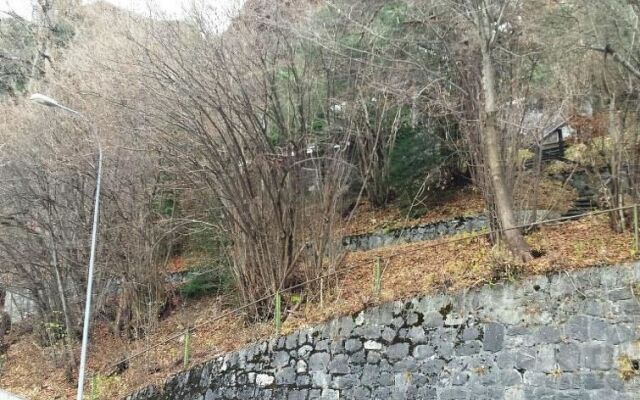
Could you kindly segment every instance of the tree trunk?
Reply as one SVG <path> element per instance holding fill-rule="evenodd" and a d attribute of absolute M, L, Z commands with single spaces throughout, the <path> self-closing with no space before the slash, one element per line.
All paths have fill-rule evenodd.
<path fill-rule="evenodd" d="M 502 156 L 501 143 L 499 136 L 496 96 L 495 67 L 492 59 L 490 41 L 486 35 L 481 35 L 482 76 L 481 87 L 485 105 L 480 111 L 481 128 L 480 133 L 482 146 L 484 154 L 484 164 L 489 177 L 489 181 L 493 195 L 493 201 L 498 222 L 501 236 L 505 241 L 510 251 L 516 259 L 525 262 L 531 259 L 530 249 L 520 230 L 515 228 L 517 224 L 514 214 L 512 191 L 505 178 L 506 170 Z M 483 17 L 481 29 L 490 28 L 484 24 L 489 20 Z"/>
<path fill-rule="evenodd" d="M 4 309 L 6 292 L 2 286 L 0 286 L 0 355 L 3 355 L 6 351 L 8 347 L 4 340 L 5 335 L 11 328 L 11 319 L 8 313 Z"/>
<path fill-rule="evenodd" d="M 73 324 L 72 326 L 69 310 L 67 304 L 64 288 L 62 281 L 55 248 L 52 248 L 52 261 L 54 269 L 56 281 L 57 286 L 65 321 L 65 325 L 67 337 L 66 341 L 70 344 L 74 340 L 73 329 Z"/>

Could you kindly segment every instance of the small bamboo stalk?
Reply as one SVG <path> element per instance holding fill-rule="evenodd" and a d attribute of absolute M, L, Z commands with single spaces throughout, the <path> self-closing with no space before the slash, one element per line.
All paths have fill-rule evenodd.
<path fill-rule="evenodd" d="M 188 327 L 185 332 L 184 342 L 183 357 L 183 367 L 186 369 L 188 366 L 190 359 L 190 331 Z"/>
<path fill-rule="evenodd" d="M 281 297 L 280 292 L 276 292 L 275 297 L 275 306 L 274 315 L 276 334 L 280 334 L 282 322 Z"/>
<path fill-rule="evenodd" d="M 97 376 L 95 373 L 92 377 L 91 382 L 91 390 L 90 399 L 93 400 L 97 400 L 98 398 L 98 387 Z"/>
<path fill-rule="evenodd" d="M 324 298 L 323 294 L 324 290 L 324 280 L 322 277 L 320 280 L 320 306 L 322 310 L 324 307 Z"/>
<path fill-rule="evenodd" d="M 639 237 L 638 216 L 638 206 L 636 203 L 633 208 L 633 212 L 634 234 L 634 247 L 636 257 L 639 253 L 640 249 Z"/>
<path fill-rule="evenodd" d="M 373 292 L 376 297 L 380 296 L 381 288 L 381 279 L 382 281 L 381 272 L 380 257 L 378 257 L 374 265 L 374 277 Z"/>

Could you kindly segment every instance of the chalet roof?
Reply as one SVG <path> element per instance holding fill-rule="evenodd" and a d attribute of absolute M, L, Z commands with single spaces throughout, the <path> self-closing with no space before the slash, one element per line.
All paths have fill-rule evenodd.
<path fill-rule="evenodd" d="M 525 141 L 533 143 L 538 142 L 543 142 L 550 138 L 557 130 L 568 125 L 568 118 L 565 117 L 561 110 L 551 114 L 540 110 L 531 110 L 526 113 L 522 122 L 522 134 L 526 137 Z"/>

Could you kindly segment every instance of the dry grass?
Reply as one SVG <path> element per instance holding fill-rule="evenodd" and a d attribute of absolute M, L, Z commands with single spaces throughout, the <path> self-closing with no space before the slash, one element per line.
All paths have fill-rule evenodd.
<path fill-rule="evenodd" d="M 521 174 L 517 180 L 514 191 L 514 202 L 516 208 L 523 209 L 554 210 L 563 213 L 569 210 L 572 206 L 577 197 L 575 189 L 557 180 L 547 179 L 537 180 L 531 173 L 527 172 Z M 533 204 L 534 200 L 532 196 L 537 186 L 535 204 Z"/>
<path fill-rule="evenodd" d="M 270 324 L 255 324 L 248 328 L 243 319 L 236 316 L 229 316 L 218 321 L 214 324 L 202 324 L 220 315 L 231 306 L 220 304 L 219 299 L 205 298 L 184 305 L 165 320 L 161 321 L 152 334 L 142 340 L 132 340 L 112 335 L 107 325 L 99 323 L 93 327 L 88 366 L 91 375 L 96 373 L 99 399 L 119 399 L 137 387 L 152 383 L 161 383 L 167 376 L 182 370 L 183 338 L 173 340 L 131 361 L 123 374 L 107 377 L 108 373 L 114 370 L 114 365 L 125 357 L 145 349 L 150 345 L 163 342 L 178 332 L 184 331 L 187 326 L 202 325 L 199 329 L 191 334 L 190 341 L 191 365 L 208 359 L 269 335 L 272 330 Z M 75 399 L 75 383 L 66 382 L 63 369 L 57 365 L 50 349 L 38 345 L 33 334 L 21 336 L 9 349 L 6 363 L 0 371 L 0 387 L 33 399 Z M 88 394 L 91 390 L 91 381 L 86 389 Z M 75 354 L 79 359 L 79 347 Z M 38 378 L 34 386 L 34 376 Z"/>
<path fill-rule="evenodd" d="M 603 264 L 617 264 L 632 260 L 632 234 L 617 234 L 610 230 L 605 215 L 556 225 L 544 226 L 526 238 L 533 248 L 546 252 L 543 256 L 526 265 L 513 265 L 482 237 L 472 237 L 468 234 L 436 241 L 400 245 L 364 252 L 348 254 L 341 277 L 332 279 L 333 289 L 325 293 L 322 306 L 315 300 L 309 301 L 289 316 L 282 327 L 285 333 L 343 315 L 353 314 L 371 304 L 441 291 L 451 291 L 478 286 L 509 274 L 521 276 L 568 270 Z M 73 397 L 74 386 L 65 382 L 62 371 L 56 368 L 46 350 L 37 345 L 29 336 L 25 336 L 10 348 L 7 361 L 0 376 L 0 385 L 7 389 L 33 398 L 62 399 Z M 161 323 L 147 340 L 133 341 L 113 337 L 104 326 L 97 326 L 93 333 L 93 340 L 89 368 L 103 374 L 123 356 L 145 348 L 148 344 L 157 343 L 190 325 L 204 323 L 221 314 L 230 307 L 215 299 L 208 298 L 186 305 Z M 111 379 L 102 375 L 98 381 L 100 399 L 119 399 L 136 388 L 151 383 L 159 383 L 182 368 L 182 342 L 175 340 L 132 361 L 127 370 Z M 271 323 L 248 325 L 242 315 L 231 315 L 213 323 L 204 325 L 191 335 L 192 363 L 197 363 L 275 334 Z M 378 256 L 383 259 L 383 278 L 381 296 L 375 299 L 372 294 L 372 267 Z M 40 377 L 34 382 L 33 376 Z"/>
<path fill-rule="evenodd" d="M 423 206 L 429 210 L 423 216 L 416 218 L 408 218 L 407 212 L 394 205 L 390 205 L 384 209 L 376 209 L 364 200 L 355 211 L 353 217 L 345 223 L 341 230 L 343 235 L 354 235 L 383 230 L 402 228 L 445 220 L 463 216 L 469 216 L 481 214 L 486 210 L 481 192 L 474 187 L 467 187 L 460 190 L 453 191 L 443 194 L 439 193 L 437 201 L 428 202 Z M 575 190 L 556 180 L 544 179 L 538 182 L 537 197 L 536 205 L 532 204 L 532 189 L 536 181 L 530 174 L 524 173 L 519 177 L 514 192 L 514 203 L 521 209 L 529 209 L 550 210 L 564 212 L 570 209 L 577 196 Z"/>
<path fill-rule="evenodd" d="M 622 354 L 624 355 L 619 356 L 617 361 L 618 367 L 618 371 L 620 376 L 624 381 L 628 381 L 639 375 L 640 375 L 638 368 L 638 360 L 633 360 L 626 354 Z"/>
<path fill-rule="evenodd" d="M 49 351 L 40 347 L 31 335 L 22 337 L 10 347 L 6 356 L 7 360 L 3 367 L 0 377 L 0 387 L 33 399 L 65 399 L 74 397 L 75 389 L 70 385 L 64 384 L 65 380 L 63 368 L 59 368 L 52 360 L 52 356 Z"/>
<path fill-rule="evenodd" d="M 374 231 L 407 227 L 460 217 L 479 214 L 484 211 L 484 204 L 481 193 L 473 187 L 451 192 L 446 198 L 439 197 L 439 201 L 423 205 L 429 210 L 423 216 L 416 218 L 409 218 L 403 210 L 393 204 L 383 209 L 377 209 L 371 206 L 368 202 L 364 201 L 358 206 L 353 216 L 342 228 L 341 234 L 352 235 L 362 234 Z"/>
<path fill-rule="evenodd" d="M 371 294 L 373 265 L 379 256 L 383 261 L 383 284 L 380 301 L 387 301 L 437 291 L 453 291 L 476 286 L 493 281 L 504 276 L 505 268 L 510 266 L 513 274 L 522 275 L 542 274 L 605 264 L 619 264 L 633 259 L 631 234 L 617 234 L 610 229 L 605 215 L 556 225 L 544 226 L 528 236 L 527 240 L 534 249 L 545 251 L 544 255 L 525 265 L 505 265 L 505 259 L 498 250 L 492 249 L 486 238 L 465 234 L 436 241 L 398 245 L 364 252 L 351 253 L 347 258 L 346 268 L 354 268 L 340 280 L 336 301 L 326 307 L 319 313 L 316 307 L 312 307 L 313 313 L 300 317 L 304 321 L 315 321 L 331 316 L 351 313 L 374 301 Z M 314 317 L 319 314 L 323 315 L 318 320 Z"/>

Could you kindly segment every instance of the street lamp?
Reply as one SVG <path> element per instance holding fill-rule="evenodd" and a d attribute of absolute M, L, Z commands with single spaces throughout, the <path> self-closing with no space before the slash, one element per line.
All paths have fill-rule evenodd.
<path fill-rule="evenodd" d="M 94 209 L 92 233 L 87 287 L 82 340 L 81 349 L 81 356 L 78 381 L 77 394 L 77 400 L 82 400 L 85 376 L 86 361 L 89 338 L 89 333 L 92 291 L 97 233 L 99 209 L 99 202 L 101 182 L 103 154 L 101 144 L 95 126 L 81 113 L 63 105 L 54 99 L 44 95 L 36 93 L 31 96 L 30 100 L 35 103 L 49 107 L 55 107 L 78 116 L 85 120 L 91 129 L 98 148 L 98 160 Z"/>

